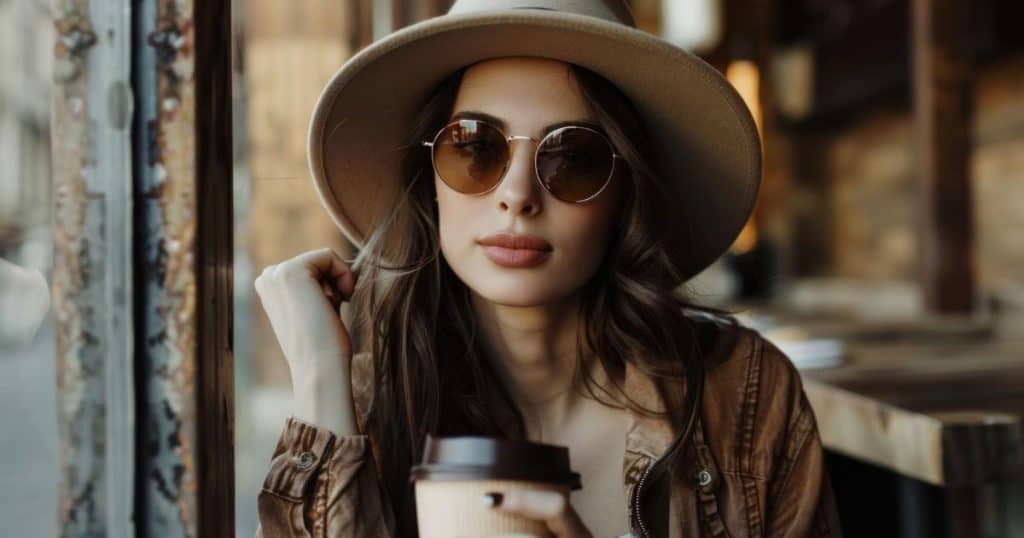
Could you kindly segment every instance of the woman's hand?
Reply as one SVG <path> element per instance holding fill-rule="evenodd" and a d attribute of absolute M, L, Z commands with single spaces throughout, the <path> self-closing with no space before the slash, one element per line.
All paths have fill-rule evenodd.
<path fill-rule="evenodd" d="M 504 512 L 518 515 L 543 522 L 554 537 L 561 538 L 592 538 L 592 534 L 587 529 L 566 496 L 556 491 L 538 490 L 519 490 L 515 489 L 502 492 L 491 492 L 484 495 L 484 502 L 495 509 Z"/>
<path fill-rule="evenodd" d="M 352 352 L 350 336 L 340 317 L 339 308 L 342 302 L 351 297 L 355 286 L 355 276 L 341 258 L 328 247 L 301 254 L 279 264 L 266 267 L 254 284 L 287 362 L 292 378 L 296 417 L 320 426 L 324 426 L 341 435 L 356 433 L 352 419 L 349 369 Z"/>

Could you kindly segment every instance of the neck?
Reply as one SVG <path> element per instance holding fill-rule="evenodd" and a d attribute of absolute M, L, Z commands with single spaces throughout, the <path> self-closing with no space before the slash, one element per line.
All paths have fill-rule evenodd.
<path fill-rule="evenodd" d="M 563 431 L 585 399 L 575 375 L 578 350 L 577 335 L 580 325 L 579 298 L 575 295 L 562 301 L 538 306 L 521 307 L 493 303 L 471 291 L 473 305 L 487 346 L 495 363 L 495 369 L 524 417 L 528 439 L 542 441 L 555 437 L 559 431 Z M 585 350 L 584 357 L 587 368 L 598 361 L 591 360 L 594 355 Z"/>

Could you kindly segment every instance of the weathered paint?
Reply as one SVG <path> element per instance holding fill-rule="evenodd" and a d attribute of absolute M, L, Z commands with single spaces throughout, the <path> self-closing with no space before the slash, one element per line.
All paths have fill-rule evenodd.
<path fill-rule="evenodd" d="M 194 263 L 196 227 L 195 90 L 193 73 L 194 45 L 191 1 L 147 1 L 137 3 L 142 27 L 137 30 L 142 41 L 136 44 L 135 82 L 138 107 L 136 155 L 137 229 L 140 242 L 139 270 L 141 303 L 139 311 L 140 413 L 147 417 L 140 430 L 139 473 L 140 515 L 145 536 L 197 536 L 196 402 L 195 393 L 196 361 L 196 279 Z"/>
<path fill-rule="evenodd" d="M 84 67 L 88 50 L 96 43 L 96 37 L 86 12 L 84 0 L 62 0 L 55 3 L 56 19 L 55 67 L 51 123 L 54 191 L 53 225 L 55 246 L 52 282 L 53 308 L 56 330 L 57 370 L 61 481 L 59 487 L 58 514 L 62 535 L 106 535 L 105 470 L 106 466 L 103 358 L 104 354 L 103 297 L 105 258 L 103 253 L 104 199 L 90 194 L 88 179 L 90 165 L 88 81 Z"/>
<path fill-rule="evenodd" d="M 233 534 L 231 344 L 231 152 L 228 33 L 230 14 L 225 0 L 213 0 L 200 6 L 209 56 L 203 56 L 203 73 L 195 77 L 195 34 L 191 1 L 57 0 L 53 116 L 55 266 L 53 284 L 58 352 L 59 423 L 61 443 L 60 525 L 64 536 L 220 536 Z M 210 215 L 203 236 L 197 236 L 203 212 Z"/>
<path fill-rule="evenodd" d="M 131 18 L 127 2 L 67 1 L 57 3 L 52 139 L 54 170 L 54 231 L 55 235 L 54 300 L 57 324 L 60 458 L 59 526 L 63 535 L 133 536 L 135 436 L 132 251 L 131 166 L 131 138 L 126 125 L 132 111 L 129 95 Z"/>

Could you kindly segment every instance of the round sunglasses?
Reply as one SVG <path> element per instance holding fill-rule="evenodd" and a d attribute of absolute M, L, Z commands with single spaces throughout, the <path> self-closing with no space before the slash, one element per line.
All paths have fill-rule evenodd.
<path fill-rule="evenodd" d="M 552 131 L 541 139 L 520 135 L 505 135 L 501 129 L 485 121 L 474 119 L 459 119 L 443 127 L 431 141 L 422 141 L 423 145 L 431 148 L 431 160 L 435 172 L 450 188 L 464 194 L 481 195 L 491 191 L 502 181 L 510 166 L 510 141 L 518 139 L 538 142 L 534 157 L 534 169 L 541 186 L 559 200 L 572 203 L 584 203 L 598 196 L 609 183 L 615 171 L 615 161 L 624 158 L 615 152 L 608 138 L 597 130 L 584 126 L 563 126 Z"/>

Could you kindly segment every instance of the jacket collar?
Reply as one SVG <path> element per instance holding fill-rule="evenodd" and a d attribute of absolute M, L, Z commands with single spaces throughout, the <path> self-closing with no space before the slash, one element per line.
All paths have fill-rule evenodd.
<path fill-rule="evenodd" d="M 626 451 L 639 453 L 656 460 L 666 451 L 680 432 L 674 426 L 671 420 L 657 417 L 649 417 L 630 409 L 632 423 L 627 433 L 626 444 Z M 628 397 L 641 407 L 658 413 L 666 411 L 665 399 L 659 386 L 652 377 L 642 371 L 631 362 L 626 362 L 624 387 Z"/>
<path fill-rule="evenodd" d="M 749 338 L 742 338 L 740 334 L 732 333 L 727 338 L 723 329 L 731 326 L 720 317 L 699 313 L 694 314 L 702 347 L 707 354 L 704 359 L 706 376 L 722 362 L 726 362 L 732 357 L 752 352 L 752 344 Z M 656 459 L 661 457 L 682 432 L 683 425 L 664 418 L 645 416 L 630 409 L 634 421 L 627 434 L 626 449 Z M 665 412 L 667 400 L 664 390 L 665 384 L 647 374 L 635 365 L 633 361 L 626 362 L 624 386 L 627 395 L 642 407 L 658 412 Z M 682 383 L 682 398 L 687 399 L 688 383 Z M 699 431 L 702 418 L 698 413 L 697 426 Z"/>

